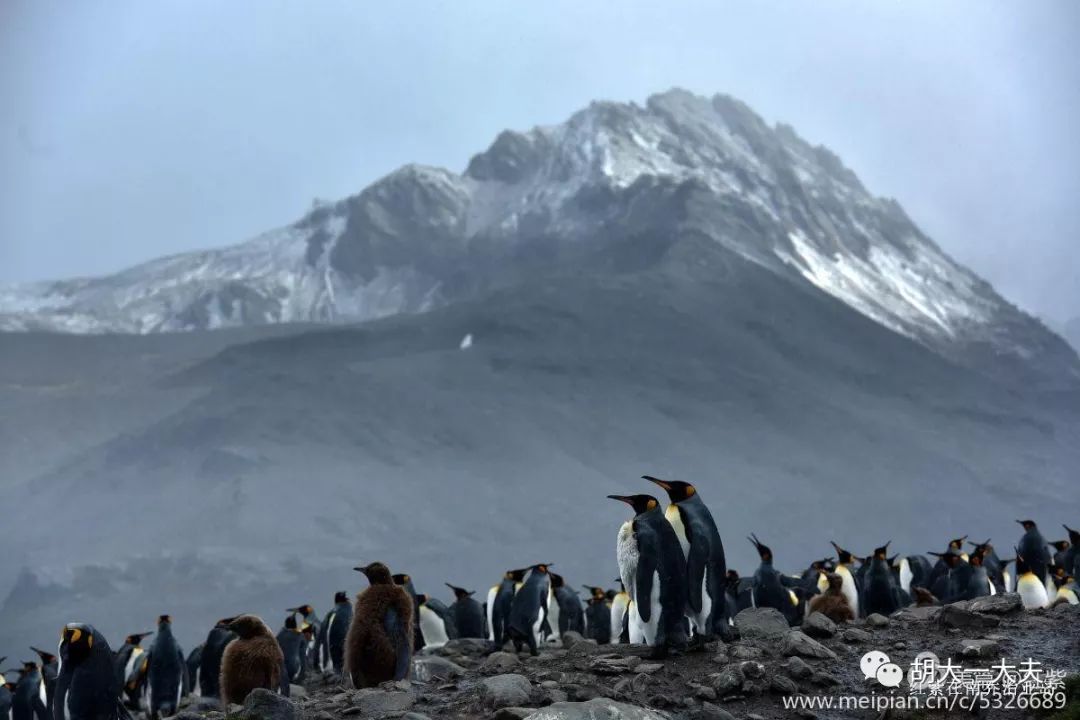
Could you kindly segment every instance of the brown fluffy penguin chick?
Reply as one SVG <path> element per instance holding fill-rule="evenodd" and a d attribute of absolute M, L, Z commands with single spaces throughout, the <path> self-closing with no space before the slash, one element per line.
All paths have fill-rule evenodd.
<path fill-rule="evenodd" d="M 390 570 L 386 565 L 376 562 L 355 569 L 365 574 L 371 585 L 357 595 L 354 612 L 345 645 L 345 669 L 356 688 L 374 687 L 385 681 L 406 679 L 410 673 L 413 636 L 413 611 L 412 600 L 403 588 L 394 584 Z"/>
<path fill-rule="evenodd" d="M 284 663 L 284 656 L 272 630 L 256 615 L 241 615 L 232 620 L 226 627 L 239 637 L 227 645 L 221 661 L 220 686 L 222 701 L 226 708 L 230 703 L 243 704 L 251 690 L 261 687 L 275 692 L 280 688 L 281 674 Z"/>
<path fill-rule="evenodd" d="M 922 587 L 916 586 L 912 588 L 916 606 L 920 607 L 935 606 L 942 604 L 940 602 L 930 591 Z"/>
<path fill-rule="evenodd" d="M 854 619 L 854 613 L 842 591 L 842 577 L 834 573 L 827 574 L 828 586 L 824 593 L 812 598 L 809 608 L 810 613 L 819 612 L 835 622 L 846 622 Z"/>

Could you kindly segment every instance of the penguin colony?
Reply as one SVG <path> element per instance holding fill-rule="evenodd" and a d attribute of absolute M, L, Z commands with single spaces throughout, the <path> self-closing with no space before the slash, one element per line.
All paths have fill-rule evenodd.
<path fill-rule="evenodd" d="M 877 613 L 886 615 L 908 605 L 942 604 L 1015 591 L 1026 610 L 1080 602 L 1080 531 L 1064 526 L 1069 539 L 1047 542 L 1033 520 L 1017 520 L 1024 530 L 1011 558 L 1000 559 L 990 539 L 976 544 L 965 536 L 950 540 L 943 552 L 903 556 L 889 553 L 889 541 L 862 558 L 831 541 L 836 556 L 813 561 L 800 575 L 785 574 L 776 568 L 772 549 L 753 533 L 749 538 L 761 561 L 750 578 L 728 568 L 716 522 L 693 484 L 642 476 L 667 492 L 667 507 L 651 494 L 607 496 L 630 507 L 632 515 L 616 532 L 617 590 L 585 585 L 586 601 L 546 562 L 506 571 L 480 604 L 474 592 L 449 583 L 453 604 L 416 592 L 411 579 L 378 562 L 356 568 L 369 582 L 351 604 L 345 591 L 336 592 L 332 609 L 320 620 L 310 603 L 291 608 L 276 636 L 261 618 L 248 614 L 219 619 L 202 643 L 186 656 L 173 636 L 171 616 L 159 616 L 156 632 L 132 633 L 114 653 L 101 633 L 86 623 L 69 623 L 62 628 L 57 654 L 31 647 L 38 659 L 4 671 L 5 658 L 0 656 L 0 720 L 126 720 L 139 712 L 154 720 L 176 714 L 183 696 L 191 693 L 209 702 L 242 703 L 252 690 L 262 688 L 285 695 L 312 670 L 336 674 L 359 688 L 409 677 L 413 652 L 439 646 L 455 638 L 488 638 L 493 652 L 510 642 L 518 652 L 527 647 L 531 654 L 571 630 L 603 643 L 647 644 L 653 657 L 698 649 L 713 638 L 732 639 L 734 615 L 749 607 L 774 607 L 794 626 L 814 611 L 840 622 Z M 141 644 L 153 634 L 149 649 Z"/>

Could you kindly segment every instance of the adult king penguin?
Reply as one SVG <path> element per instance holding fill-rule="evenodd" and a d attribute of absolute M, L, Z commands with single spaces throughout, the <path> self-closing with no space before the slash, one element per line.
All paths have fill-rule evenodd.
<path fill-rule="evenodd" d="M 586 626 L 586 637 L 596 641 L 599 645 L 609 644 L 617 639 L 611 636 L 611 613 L 612 603 L 608 601 L 603 588 L 584 585 L 583 586 L 590 593 L 585 612 Z"/>
<path fill-rule="evenodd" d="M 875 613 L 887 616 L 897 610 L 901 605 L 898 585 L 894 580 L 887 557 L 887 548 L 891 541 L 874 550 L 870 560 L 870 565 L 866 575 L 866 585 L 864 591 L 864 608 L 867 615 Z"/>
<path fill-rule="evenodd" d="M 25 662 L 16 683 L 12 701 L 11 720 L 49 720 L 48 711 L 44 704 L 43 680 L 41 672 L 36 662 Z"/>
<path fill-rule="evenodd" d="M 334 601 L 334 606 L 327 615 L 321 628 L 323 649 L 323 669 L 333 668 L 334 672 L 340 675 L 344 668 L 344 653 L 345 641 L 352 618 L 352 606 L 345 591 L 340 591 L 335 594 Z"/>
<path fill-rule="evenodd" d="M 446 583 L 453 593 L 455 598 L 454 602 L 450 607 L 450 612 L 457 630 L 458 636 L 464 638 L 484 638 L 484 612 L 479 602 L 474 599 L 475 591 L 471 591 Z"/>
<path fill-rule="evenodd" d="M 42 689 L 44 690 L 44 695 L 41 699 L 44 705 L 47 717 L 52 720 L 52 702 L 54 697 L 56 680 L 58 675 L 58 669 L 57 656 L 53 654 L 34 647 L 29 648 L 38 655 L 41 661 L 40 668 L 41 666 Z"/>
<path fill-rule="evenodd" d="M 321 629 L 321 625 L 314 607 L 309 604 L 303 604 L 287 610 L 296 613 L 302 617 L 301 628 L 307 642 L 304 653 L 305 667 L 314 667 L 318 670 L 322 670 L 322 666 L 317 648 L 317 642 Z"/>
<path fill-rule="evenodd" d="M 833 572 L 841 577 L 841 591 L 847 600 L 852 611 L 858 618 L 860 610 L 859 589 L 856 582 L 855 575 L 852 570 L 855 558 L 853 554 L 843 549 L 835 543 L 830 541 L 837 553 L 837 563 Z"/>
<path fill-rule="evenodd" d="M 523 586 L 516 593 L 512 602 L 508 632 L 509 637 L 514 643 L 515 649 L 520 652 L 523 644 L 527 645 L 532 656 L 538 655 L 538 646 L 541 641 L 541 628 L 546 617 L 550 586 L 549 569 L 550 563 L 543 563 L 532 566 Z"/>
<path fill-rule="evenodd" d="M 773 567 L 774 558 L 771 549 L 762 543 L 752 534 L 748 539 L 755 547 L 759 555 L 760 563 L 753 577 L 752 598 L 754 607 L 769 607 L 780 611 L 790 625 L 797 625 L 801 619 L 799 608 L 799 599 L 785 586 L 783 575 Z"/>
<path fill-rule="evenodd" d="M 133 687 L 129 690 L 126 686 L 129 677 L 134 677 L 137 664 L 146 652 L 141 646 L 142 640 L 152 635 L 153 631 L 141 633 L 131 634 L 125 637 L 124 642 L 114 656 L 114 665 L 118 681 L 128 696 L 128 700 L 134 707 L 138 707 L 140 687 Z"/>
<path fill-rule="evenodd" d="M 159 619 L 155 638 L 150 650 L 150 659 L 148 676 L 149 696 L 148 711 L 152 720 L 176 714 L 184 688 L 185 666 L 185 657 L 172 632 L 171 617 L 163 614 Z"/>
<path fill-rule="evenodd" d="M 1033 520 L 1017 520 L 1025 532 L 1020 541 L 1017 550 L 1017 556 L 1022 555 L 1030 572 L 1034 573 L 1046 587 L 1050 582 L 1048 570 L 1051 560 L 1047 543 Z M 1018 579 L 1020 573 L 1018 568 Z"/>
<path fill-rule="evenodd" d="M 208 634 L 203 647 L 203 652 L 200 659 L 199 682 L 200 695 L 204 700 L 219 699 L 221 694 L 220 687 L 221 666 L 224 653 L 228 644 L 236 639 L 237 635 L 229 629 L 229 625 L 235 618 L 225 618 L 218 621 Z"/>
<path fill-rule="evenodd" d="M 640 494 L 628 496 L 611 495 L 607 497 L 630 505 L 636 515 L 621 526 L 617 536 L 617 556 L 621 578 L 634 604 L 631 610 L 631 624 L 638 618 L 645 642 L 654 648 L 652 655 L 655 659 L 665 656 L 670 649 L 682 650 L 686 645 L 686 633 L 683 623 L 686 608 L 687 580 L 686 560 L 674 529 L 664 515 L 656 498 L 648 495 Z"/>
<path fill-rule="evenodd" d="M 1016 584 L 1016 592 L 1020 595 L 1023 607 L 1027 609 L 1043 608 L 1048 606 L 1050 601 L 1046 588 L 1045 582 L 1040 578 L 1018 547 L 1015 560 L 1017 577 Z"/>
<path fill-rule="evenodd" d="M 302 634 L 295 614 L 290 614 L 286 618 L 283 626 L 275 637 L 281 649 L 284 659 L 286 675 L 290 683 L 298 684 L 302 679 L 304 668 L 305 641 Z"/>
<path fill-rule="evenodd" d="M 508 638 L 508 630 L 513 600 L 518 588 L 524 580 L 528 568 L 505 571 L 503 578 L 495 590 L 494 597 L 489 592 L 489 606 L 488 604 L 490 637 L 495 642 L 496 648 L 501 649 Z"/>
<path fill-rule="evenodd" d="M 610 639 L 613 644 L 624 644 L 629 642 L 629 611 L 630 597 L 620 577 L 616 581 L 620 584 L 620 589 L 612 600 L 610 610 Z"/>
<path fill-rule="evenodd" d="M 366 576 L 371 585 L 357 595 L 352 621 L 346 641 L 345 668 L 356 688 L 374 687 L 385 681 L 406 679 L 410 673 L 413 642 L 413 611 L 412 600 L 405 588 L 395 584 L 389 569 L 384 563 L 375 562 L 366 566 L 354 568 Z"/>
<path fill-rule="evenodd" d="M 120 687 L 113 665 L 113 654 L 106 639 L 90 625 L 79 623 L 69 623 L 62 630 L 58 653 L 60 660 L 59 670 L 54 698 L 53 715 L 58 720 L 130 720 L 130 715 L 123 706 L 119 697 Z"/>
<path fill-rule="evenodd" d="M 676 532 L 687 566 L 687 615 L 694 628 L 695 645 L 702 645 L 716 634 L 728 641 L 732 637 L 725 598 L 726 577 L 727 569 L 724 549 L 714 518 L 693 484 L 681 481 L 666 481 L 647 475 L 642 478 L 656 484 L 667 492 L 670 503 L 663 513 Z"/>

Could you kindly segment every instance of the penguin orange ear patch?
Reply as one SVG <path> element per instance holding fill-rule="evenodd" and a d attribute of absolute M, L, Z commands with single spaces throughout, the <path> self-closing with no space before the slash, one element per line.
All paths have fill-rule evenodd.
<path fill-rule="evenodd" d="M 655 500 L 650 499 L 647 503 L 647 510 L 651 510 L 657 507 L 658 505 L 657 501 Z"/>
<path fill-rule="evenodd" d="M 87 639 L 87 643 L 88 647 L 92 648 L 93 642 L 93 635 L 88 635 Z"/>
<path fill-rule="evenodd" d="M 693 485 L 689 485 L 686 489 L 686 492 L 687 496 L 691 496 L 695 494 L 696 493 L 696 489 Z"/>

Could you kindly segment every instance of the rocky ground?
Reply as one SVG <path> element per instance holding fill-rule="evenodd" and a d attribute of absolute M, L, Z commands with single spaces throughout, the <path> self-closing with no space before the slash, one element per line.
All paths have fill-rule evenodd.
<path fill-rule="evenodd" d="M 374 689 L 352 690 L 330 677 L 311 680 L 289 700 L 259 691 L 243 707 L 233 706 L 228 715 L 239 720 L 336 720 L 344 717 L 413 720 L 471 718 L 553 720 L 698 720 L 795 718 L 911 718 L 957 716 L 971 713 L 898 710 L 785 710 L 784 696 L 908 695 L 908 683 L 893 691 L 863 677 L 859 661 L 869 650 L 881 650 L 906 671 L 918 652 L 929 651 L 969 667 L 989 668 L 1003 657 L 1014 664 L 1030 658 L 1071 676 L 1071 706 L 1059 715 L 995 709 L 978 713 L 988 717 L 1080 717 L 1075 677 L 1080 671 L 1080 606 L 1061 606 L 1051 610 L 1021 611 L 1018 596 L 1008 595 L 938 608 L 908 608 L 888 618 L 878 616 L 838 626 L 817 614 L 800 629 L 789 629 L 775 610 L 749 609 L 737 617 L 738 641 L 710 644 L 706 650 L 654 662 L 644 646 L 599 646 L 570 632 L 559 647 L 546 647 L 538 657 L 494 651 L 482 640 L 458 640 L 415 659 L 412 680 Z M 198 703 L 189 706 L 180 720 L 226 720 L 222 711 L 198 711 Z"/>

